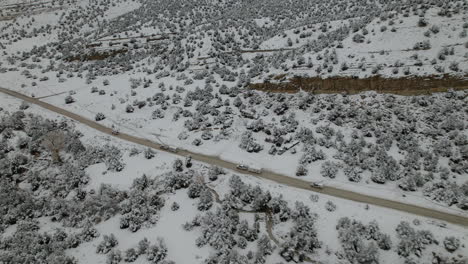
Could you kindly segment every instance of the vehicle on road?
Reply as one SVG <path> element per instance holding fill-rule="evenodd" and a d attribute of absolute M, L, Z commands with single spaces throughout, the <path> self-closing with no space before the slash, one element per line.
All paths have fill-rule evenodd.
<path fill-rule="evenodd" d="M 239 164 L 235 167 L 240 170 L 244 170 L 247 171 L 248 170 L 248 166 L 241 164 Z"/>
<path fill-rule="evenodd" d="M 320 182 L 311 182 L 310 185 L 311 187 L 321 189 L 324 187 L 324 184 Z"/>
<path fill-rule="evenodd" d="M 248 170 L 248 171 L 253 173 L 260 174 L 262 173 L 262 169 L 260 168 L 249 167 Z"/>
<path fill-rule="evenodd" d="M 119 131 L 114 129 L 113 129 L 111 133 L 113 134 L 111 135 L 119 135 Z"/>
<path fill-rule="evenodd" d="M 161 145 L 161 149 L 170 151 L 176 153 L 177 153 L 179 149 L 176 147 L 165 145 Z"/>
<path fill-rule="evenodd" d="M 262 169 L 261 168 L 257 168 L 249 166 L 243 164 L 239 164 L 235 167 L 239 170 L 241 170 L 251 172 L 253 173 L 260 174 L 262 173 Z"/>

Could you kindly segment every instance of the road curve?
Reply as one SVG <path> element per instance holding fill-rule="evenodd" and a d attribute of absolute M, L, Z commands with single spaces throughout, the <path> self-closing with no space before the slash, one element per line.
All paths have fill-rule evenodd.
<path fill-rule="evenodd" d="M 280 184 L 296 188 L 324 194 L 353 201 L 382 207 L 396 210 L 420 216 L 436 219 L 463 226 L 468 226 L 468 218 L 460 215 L 443 212 L 437 210 L 424 207 L 381 198 L 351 191 L 332 187 L 326 187 L 319 189 L 310 187 L 310 182 L 269 171 L 264 171 L 260 174 L 251 173 L 243 170 L 242 173 L 273 181 Z M 101 132 L 121 139 L 130 142 L 162 151 L 185 157 L 190 155 L 194 160 L 232 170 L 236 170 L 236 164 L 222 159 L 218 157 L 205 155 L 184 150 L 180 150 L 176 153 L 160 148 L 162 145 L 149 140 L 123 133 L 116 135 L 112 135 L 112 129 L 87 118 L 39 100 L 5 88 L 0 87 L 0 92 L 25 101 L 37 105 L 46 109 L 67 117 Z"/>

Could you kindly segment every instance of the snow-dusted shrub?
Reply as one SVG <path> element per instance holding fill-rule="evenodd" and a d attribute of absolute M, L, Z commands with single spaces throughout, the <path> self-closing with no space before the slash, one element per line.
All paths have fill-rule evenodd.
<path fill-rule="evenodd" d="M 132 105 L 128 104 L 125 109 L 126 112 L 129 113 L 133 113 L 134 111 L 134 107 Z"/>
<path fill-rule="evenodd" d="M 152 245 L 150 245 L 146 251 L 146 259 L 151 263 L 156 264 L 160 263 L 162 264 L 165 259 L 167 256 L 168 249 L 163 239 L 162 238 L 158 238 L 158 240 L 156 244 Z"/>
<path fill-rule="evenodd" d="M 197 146 L 199 146 L 203 144 L 202 140 L 200 138 L 196 138 L 192 141 L 192 145 Z"/>
<path fill-rule="evenodd" d="M 343 171 L 345 175 L 348 179 L 349 180 L 353 182 L 359 182 L 361 179 L 361 170 L 354 166 L 345 165 L 343 169 Z"/>
<path fill-rule="evenodd" d="M 224 249 L 231 249 L 235 246 L 236 242 L 234 235 L 238 225 L 239 221 L 239 216 L 237 212 L 229 207 L 223 206 L 222 208 L 218 208 L 215 212 L 209 211 L 205 214 L 198 220 L 201 231 L 201 236 L 197 238 L 196 243 L 200 247 L 207 244 L 217 250 Z"/>
<path fill-rule="evenodd" d="M 155 155 L 155 154 L 154 150 L 150 148 L 146 148 L 144 152 L 144 157 L 147 159 L 152 159 Z"/>
<path fill-rule="evenodd" d="M 103 162 L 106 166 L 108 170 L 113 171 L 121 171 L 125 166 L 121 159 L 122 155 L 121 150 L 114 146 L 105 145 L 105 146 L 101 148 L 92 146 L 87 147 L 85 152 L 80 157 L 79 161 L 80 165 L 86 167 L 95 164 Z"/>
<path fill-rule="evenodd" d="M 173 166 L 173 170 L 177 172 L 182 172 L 184 168 L 183 163 L 181 159 L 178 158 L 174 161 Z"/>
<path fill-rule="evenodd" d="M 125 252 L 123 260 L 126 262 L 131 262 L 129 263 L 135 262 L 138 257 L 139 257 L 139 253 L 136 249 L 132 248 L 130 248 L 125 251 Z"/>
<path fill-rule="evenodd" d="M 403 69 L 403 73 L 406 75 L 409 75 L 411 72 L 409 67 L 407 66 L 406 65 Z"/>
<path fill-rule="evenodd" d="M 467 30 L 462 30 L 459 35 L 460 38 L 464 38 L 468 35 Z"/>
<path fill-rule="evenodd" d="M 231 263 L 245 264 L 249 263 L 248 258 L 242 254 L 239 254 L 238 250 L 233 249 L 231 250 L 223 250 L 218 252 L 220 253 L 211 255 L 208 259 L 205 260 L 205 263 L 209 264 L 222 263 L 224 264 Z"/>
<path fill-rule="evenodd" d="M 439 26 L 435 25 L 433 25 L 430 27 L 430 31 L 434 34 L 436 34 L 440 32 L 440 30 Z"/>
<path fill-rule="evenodd" d="M 75 100 L 71 95 L 70 95 L 69 95 L 65 98 L 65 102 L 66 104 L 70 104 L 76 101 Z"/>
<path fill-rule="evenodd" d="M 253 138 L 252 133 L 251 131 L 247 131 L 242 134 L 241 141 L 239 145 L 240 148 L 245 150 L 248 152 L 260 152 L 263 148 L 263 146 L 257 143 L 255 139 Z"/>
<path fill-rule="evenodd" d="M 168 173 L 165 183 L 166 184 L 166 188 L 170 190 L 176 190 L 184 188 L 188 188 L 191 183 L 192 178 L 193 174 L 193 170 L 192 173 L 190 170 L 186 172 L 172 172 Z"/>
<path fill-rule="evenodd" d="M 104 114 L 102 113 L 97 113 L 95 117 L 95 120 L 98 121 L 104 120 L 106 118 Z"/>
<path fill-rule="evenodd" d="M 217 166 L 211 166 L 208 172 L 208 177 L 210 181 L 213 181 L 217 180 L 218 176 L 226 174 L 226 172 L 221 168 Z"/>
<path fill-rule="evenodd" d="M 325 209 L 330 212 L 332 212 L 336 210 L 336 206 L 333 202 L 329 201 L 327 201 L 325 205 Z"/>
<path fill-rule="evenodd" d="M 365 37 L 363 35 L 359 34 L 355 34 L 352 39 L 354 39 L 352 40 L 356 43 L 363 43 L 365 41 Z"/>
<path fill-rule="evenodd" d="M 121 250 L 113 250 L 115 249 L 111 250 L 107 256 L 106 264 L 117 264 L 121 262 L 122 260 L 122 255 L 120 251 Z"/>
<path fill-rule="evenodd" d="M 149 240 L 146 237 L 144 238 L 138 242 L 137 251 L 139 255 L 141 255 L 146 254 L 150 244 Z"/>
<path fill-rule="evenodd" d="M 309 146 L 305 145 L 304 148 L 304 153 L 299 162 L 301 164 L 309 164 L 316 161 L 323 160 L 326 158 L 325 153 L 320 149 L 318 150 L 314 147 L 316 146 Z"/>
<path fill-rule="evenodd" d="M 435 68 L 436 72 L 440 73 L 444 73 L 445 72 L 445 68 L 443 66 L 439 65 L 434 65 L 434 70 Z"/>
<path fill-rule="evenodd" d="M 79 235 L 81 239 L 85 242 L 87 242 L 91 241 L 96 238 L 100 235 L 96 228 L 90 223 L 87 223 L 83 228 Z"/>
<path fill-rule="evenodd" d="M 38 223 L 34 221 L 22 221 L 17 224 L 15 232 L 10 236 L 4 237 L 0 243 L 0 247 L 2 248 L 2 252 L 0 255 L 0 262 L 5 263 L 29 263 L 33 260 L 38 263 L 47 263 L 60 264 L 58 263 L 71 264 L 76 263 L 76 259 L 67 255 L 65 251 L 70 248 L 78 246 L 81 242 L 72 235 L 67 235 L 67 233 L 62 230 L 57 230 L 54 234 L 42 233 L 38 232 L 39 228 Z"/>
<path fill-rule="evenodd" d="M 310 208 L 300 202 L 296 202 L 292 218 L 294 221 L 294 225 L 287 234 L 285 241 L 281 246 L 280 254 L 286 261 L 290 261 L 294 259 L 303 259 L 304 254 L 314 253 L 317 249 L 321 247 L 321 243 L 317 237 L 317 232 L 314 225 L 316 216 L 310 212 Z"/>
<path fill-rule="evenodd" d="M 201 138 L 204 140 L 209 140 L 213 138 L 213 134 L 210 132 L 212 131 L 206 130 L 202 132 Z"/>
<path fill-rule="evenodd" d="M 383 250 L 390 250 L 392 246 L 392 243 L 389 235 L 387 234 L 381 234 L 378 236 L 377 243 L 379 248 Z"/>
<path fill-rule="evenodd" d="M 22 101 L 22 102 L 19 107 L 20 110 L 25 110 L 29 108 L 29 103 L 25 102 L 27 101 Z"/>
<path fill-rule="evenodd" d="M 159 108 L 153 111 L 151 116 L 153 120 L 154 119 L 160 119 L 164 118 L 165 115 L 163 110 Z"/>
<path fill-rule="evenodd" d="M 177 202 L 173 202 L 173 204 L 171 206 L 171 210 L 173 211 L 177 211 L 180 207 L 180 206 Z"/>
<path fill-rule="evenodd" d="M 349 69 L 349 67 L 346 62 L 343 62 L 340 67 L 341 71 L 345 71 Z"/>
<path fill-rule="evenodd" d="M 243 221 L 240 221 L 237 227 L 237 234 L 245 239 L 250 242 L 254 241 L 257 239 L 258 235 L 255 229 L 253 228 L 249 228 L 248 222 L 245 220 L 241 220 Z"/>
<path fill-rule="evenodd" d="M 459 63 L 457 62 L 451 62 L 449 66 L 449 69 L 456 72 L 460 71 L 459 67 Z"/>
<path fill-rule="evenodd" d="M 308 171 L 307 167 L 302 164 L 299 164 L 296 170 L 296 176 L 305 176 L 307 175 Z"/>
<path fill-rule="evenodd" d="M 118 245 L 118 242 L 114 234 L 110 234 L 109 236 L 104 234 L 103 241 L 100 242 L 96 248 L 96 253 L 101 254 L 106 254 L 111 251 L 114 247 Z"/>
<path fill-rule="evenodd" d="M 417 27 L 424 27 L 428 25 L 428 23 L 426 19 L 424 18 L 420 18 L 418 21 L 417 25 L 419 26 Z"/>
<path fill-rule="evenodd" d="M 417 231 L 412 228 L 408 222 L 403 221 L 397 226 L 396 230 L 398 238 L 400 238 L 400 242 L 397 246 L 397 250 L 398 254 L 404 257 L 407 257 L 414 254 L 419 257 L 422 256 L 423 252 L 427 245 L 429 245 L 436 242 L 433 236 L 429 231 L 425 230 L 421 230 Z"/>
<path fill-rule="evenodd" d="M 311 201 L 315 203 L 319 201 L 319 195 L 313 194 L 311 194 L 309 198 L 310 198 Z"/>
<path fill-rule="evenodd" d="M 460 245 L 460 241 L 459 239 L 452 236 L 450 237 L 446 237 L 443 242 L 444 246 L 447 251 L 452 252 L 456 251 L 459 247 Z"/>
<path fill-rule="evenodd" d="M 121 209 L 120 228 L 123 229 L 129 228 L 133 232 L 137 231 L 145 224 L 155 224 L 157 220 L 157 214 L 164 205 L 164 200 L 156 194 L 152 194 L 150 191 L 145 188 L 141 189 L 135 187 L 131 187 L 133 188 L 128 195 L 129 197 L 120 205 Z"/>
<path fill-rule="evenodd" d="M 289 108 L 288 104 L 284 102 L 278 104 L 273 108 L 273 112 L 278 115 L 283 115 Z"/>
<path fill-rule="evenodd" d="M 192 199 L 200 197 L 200 195 L 205 188 L 204 184 L 198 181 L 194 181 L 194 182 L 190 184 L 188 191 L 187 190 L 188 197 Z"/>
<path fill-rule="evenodd" d="M 273 251 L 275 248 L 270 239 L 266 234 L 262 234 L 258 240 L 257 241 L 257 254 L 261 256 L 264 256 L 271 255 Z"/>
<path fill-rule="evenodd" d="M 349 219 L 347 216 L 339 219 L 336 228 L 338 231 L 339 236 L 338 237 L 344 250 L 345 256 L 351 263 L 376 263 L 379 258 L 379 249 L 376 244 L 382 244 L 381 248 L 386 250 L 391 248 L 391 242 L 389 239 L 388 235 L 381 233 L 376 222 L 371 222 L 367 226 L 358 221 Z M 370 240 L 370 242 L 366 244 L 366 240 Z"/>
<path fill-rule="evenodd" d="M 413 48 L 416 50 L 427 50 L 431 49 L 431 45 L 429 40 L 424 40 L 426 41 L 418 42 L 416 43 Z"/>
<path fill-rule="evenodd" d="M 335 178 L 339 170 L 340 165 L 338 164 L 340 163 L 330 161 L 326 161 L 321 165 L 321 169 L 320 172 L 323 177 Z"/>
<path fill-rule="evenodd" d="M 438 202 L 442 202 L 450 206 L 459 203 L 461 199 L 461 192 L 459 188 L 456 183 L 447 181 L 443 180 L 429 183 L 425 187 L 423 191 L 424 195 Z"/>

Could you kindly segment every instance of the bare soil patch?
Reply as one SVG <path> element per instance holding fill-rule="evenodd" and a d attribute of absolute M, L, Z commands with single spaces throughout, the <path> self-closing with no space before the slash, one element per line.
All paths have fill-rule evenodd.
<path fill-rule="evenodd" d="M 458 90 L 468 89 L 468 76 L 462 76 L 442 75 L 444 76 L 431 76 L 425 77 L 417 76 L 398 78 L 386 78 L 378 76 L 360 79 L 351 77 L 332 77 L 328 78 L 312 77 L 302 78 L 304 77 L 293 77 L 286 82 L 272 83 L 268 82 L 251 84 L 248 88 L 266 92 L 285 93 L 295 93 L 300 91 L 300 90 L 319 94 L 322 93 L 326 94 L 337 93 L 354 94 L 369 91 L 375 91 L 379 93 L 388 93 L 400 95 L 421 95 L 448 91 L 449 89 Z"/>

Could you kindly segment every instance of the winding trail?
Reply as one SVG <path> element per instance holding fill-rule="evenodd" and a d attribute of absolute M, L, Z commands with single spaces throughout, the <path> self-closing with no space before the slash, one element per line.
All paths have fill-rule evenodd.
<path fill-rule="evenodd" d="M 241 173 L 273 181 L 279 184 L 332 196 L 357 202 L 378 206 L 416 215 L 444 221 L 461 226 L 468 227 L 468 217 L 458 214 L 443 212 L 438 210 L 377 197 L 337 188 L 326 186 L 322 189 L 314 188 L 310 186 L 310 182 L 300 179 L 287 176 L 270 171 L 265 170 L 261 173 L 257 174 L 246 171 L 242 171 Z M 123 140 L 161 151 L 184 157 L 191 156 L 193 160 L 235 171 L 237 164 L 227 161 L 215 156 L 210 156 L 192 152 L 187 150 L 180 150 L 176 153 L 161 148 L 162 145 L 149 140 L 124 133 L 120 133 L 117 135 L 112 134 L 112 129 L 94 121 L 56 106 L 8 89 L 0 87 L 0 92 L 39 106 L 59 114 L 67 117 L 108 135 L 116 137 Z"/>

